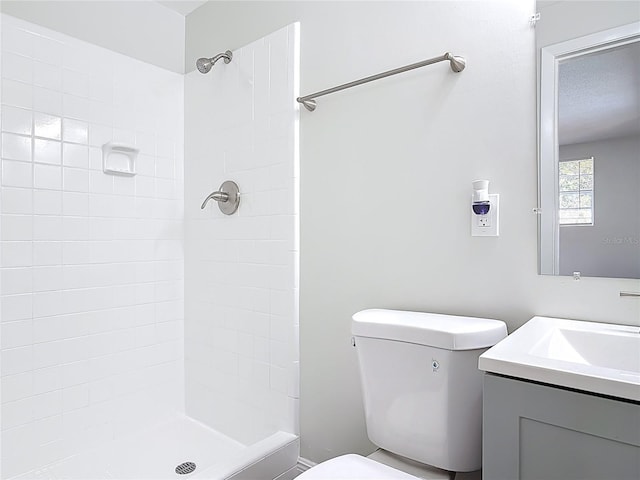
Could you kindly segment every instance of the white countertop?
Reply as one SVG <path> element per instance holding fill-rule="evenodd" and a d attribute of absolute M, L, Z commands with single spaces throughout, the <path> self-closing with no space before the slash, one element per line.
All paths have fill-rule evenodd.
<path fill-rule="evenodd" d="M 479 368 L 484 371 L 499 374 L 631 400 L 640 401 L 640 327 L 533 316 L 531 320 L 481 355 L 479 361 Z"/>

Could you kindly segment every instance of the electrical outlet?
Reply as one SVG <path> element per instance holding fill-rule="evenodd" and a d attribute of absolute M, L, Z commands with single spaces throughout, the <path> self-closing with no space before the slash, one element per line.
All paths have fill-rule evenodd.
<path fill-rule="evenodd" d="M 471 209 L 471 236 L 499 236 L 499 194 L 489 194 L 490 207 L 489 212 L 485 215 L 477 215 Z"/>
<path fill-rule="evenodd" d="M 489 215 L 478 215 L 478 227 L 482 227 L 485 228 L 490 226 L 490 224 Z"/>

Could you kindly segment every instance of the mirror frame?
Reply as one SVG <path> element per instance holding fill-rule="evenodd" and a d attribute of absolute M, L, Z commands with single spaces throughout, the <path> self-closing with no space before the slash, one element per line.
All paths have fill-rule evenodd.
<path fill-rule="evenodd" d="M 559 227 L 557 211 L 559 154 L 557 121 L 558 117 L 558 79 L 559 63 L 564 60 L 622 45 L 640 41 L 640 21 L 547 46 L 540 49 L 538 84 L 538 207 L 538 241 L 539 275 L 559 275 Z"/>

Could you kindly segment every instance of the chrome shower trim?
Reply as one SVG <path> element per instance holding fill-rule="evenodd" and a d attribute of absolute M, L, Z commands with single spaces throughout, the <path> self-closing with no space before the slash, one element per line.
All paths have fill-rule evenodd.
<path fill-rule="evenodd" d="M 231 215 L 237 211 L 240 201 L 240 194 L 238 186 L 234 181 L 224 181 L 218 191 L 213 192 L 206 197 L 201 206 L 201 209 L 204 209 L 210 200 L 215 200 L 218 204 L 220 211 L 226 215 Z"/>
<path fill-rule="evenodd" d="M 210 58 L 202 57 L 204 58 L 199 58 L 196 62 L 196 66 L 199 72 L 204 74 L 208 73 L 215 64 L 215 63 L 221 59 L 223 59 L 225 64 L 229 64 L 232 60 L 233 54 L 229 49 L 223 53 L 221 53 Z"/>

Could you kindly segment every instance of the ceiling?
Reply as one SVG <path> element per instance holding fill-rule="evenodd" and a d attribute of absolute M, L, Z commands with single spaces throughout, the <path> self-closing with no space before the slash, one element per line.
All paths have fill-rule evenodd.
<path fill-rule="evenodd" d="M 640 41 L 626 45 L 572 58 L 560 63 L 558 81 L 559 89 L 558 120 L 559 144 L 562 145 L 616 138 L 640 133 Z"/>
<path fill-rule="evenodd" d="M 184 16 L 188 15 L 191 12 L 207 2 L 206 0 L 202 1 L 194 0 L 155 0 L 159 3 L 166 7 L 179 13 Z"/>

